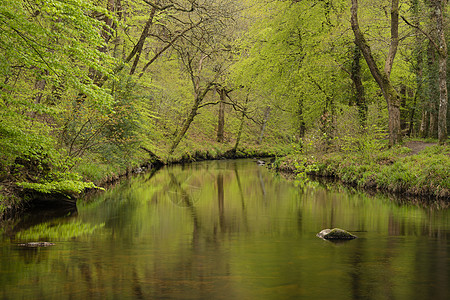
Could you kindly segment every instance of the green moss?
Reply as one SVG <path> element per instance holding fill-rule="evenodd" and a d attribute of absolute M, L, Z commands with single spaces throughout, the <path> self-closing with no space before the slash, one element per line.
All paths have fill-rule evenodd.
<path fill-rule="evenodd" d="M 325 238 L 328 239 L 353 239 L 357 237 L 345 230 L 338 228 L 334 228 L 327 234 Z"/>
<path fill-rule="evenodd" d="M 318 237 L 328 240 L 348 240 L 357 238 L 356 236 L 345 230 L 338 228 L 337 228 L 330 229 L 326 229 L 317 234 Z"/>

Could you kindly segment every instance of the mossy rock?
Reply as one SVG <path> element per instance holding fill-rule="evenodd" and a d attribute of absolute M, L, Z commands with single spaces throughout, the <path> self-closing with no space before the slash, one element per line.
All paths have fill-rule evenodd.
<path fill-rule="evenodd" d="M 330 240 L 349 240 L 357 238 L 358 237 L 345 230 L 337 228 L 333 228 L 335 229 L 325 229 L 318 233 L 317 236 L 323 239 Z"/>

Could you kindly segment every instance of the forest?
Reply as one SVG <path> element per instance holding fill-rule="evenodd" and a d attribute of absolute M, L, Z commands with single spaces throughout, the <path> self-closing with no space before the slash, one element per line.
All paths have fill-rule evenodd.
<path fill-rule="evenodd" d="M 446 145 L 450 120 L 448 101 L 448 8 L 446 0 L 87 0 L 2 0 L 0 6 L 0 212 L 23 205 L 35 194 L 58 193 L 67 197 L 74 197 L 86 189 L 96 188 L 104 182 L 148 164 L 229 157 L 275 156 L 277 167 L 295 170 L 301 177 L 313 173 L 326 176 L 337 176 L 352 184 L 381 187 L 388 190 L 448 197 L 450 193 L 450 148 Z M 403 142 L 417 139 L 437 144 L 423 154 L 412 158 Z"/>

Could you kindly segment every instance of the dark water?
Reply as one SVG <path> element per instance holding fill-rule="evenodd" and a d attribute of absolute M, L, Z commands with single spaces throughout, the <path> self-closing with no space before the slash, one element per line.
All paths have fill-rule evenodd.
<path fill-rule="evenodd" d="M 65 212 L 65 217 L 46 216 L 37 218 L 36 214 L 5 224 L 0 232 L 0 299 L 450 299 L 450 211 L 438 203 L 402 205 L 381 195 L 373 197 L 336 187 L 328 188 L 313 182 L 306 185 L 299 185 L 267 170 L 250 160 L 205 162 L 166 168 L 153 175 L 145 174 L 134 178 L 88 201 L 79 202 L 77 212 Z M 336 244 L 319 239 L 314 235 L 323 228 L 344 227 L 360 237 L 355 240 Z M 54 242 L 54 246 L 35 249 L 20 248 L 16 243 L 39 240 Z"/>

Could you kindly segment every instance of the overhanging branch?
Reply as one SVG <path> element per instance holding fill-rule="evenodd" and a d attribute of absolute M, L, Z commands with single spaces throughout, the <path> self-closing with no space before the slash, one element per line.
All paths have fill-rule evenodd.
<path fill-rule="evenodd" d="M 439 47 L 430 35 L 418 26 L 411 23 L 403 16 L 401 16 L 401 17 L 406 24 L 416 29 L 427 37 L 428 39 L 436 49 L 441 56 L 441 54 L 440 47 Z"/>

